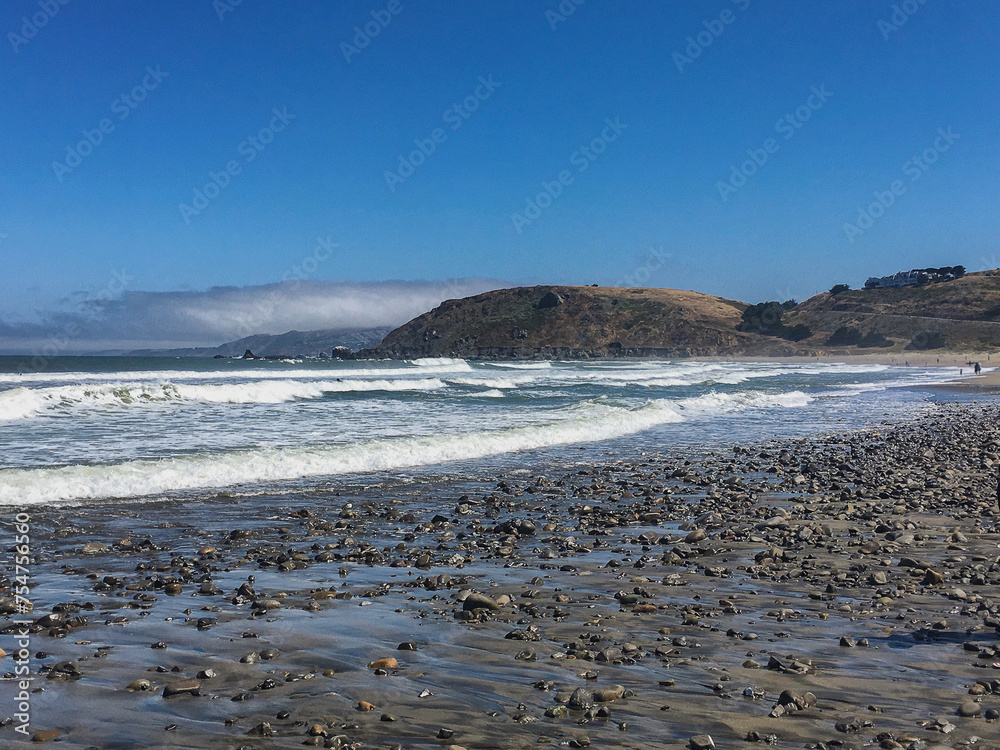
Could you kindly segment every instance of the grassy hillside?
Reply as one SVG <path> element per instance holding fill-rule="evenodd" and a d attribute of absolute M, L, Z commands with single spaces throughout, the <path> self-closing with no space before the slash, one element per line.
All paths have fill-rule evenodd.
<path fill-rule="evenodd" d="M 840 326 L 854 327 L 863 332 L 873 331 L 894 341 L 895 349 L 902 349 L 916 338 L 918 343 L 937 332 L 949 349 L 1000 347 L 1000 270 L 968 274 L 960 279 L 918 287 L 878 290 L 856 290 L 833 295 L 829 293 L 819 294 L 800 304 L 787 318 L 790 324 L 803 323 L 813 330 L 814 336 L 802 343 L 816 349 L 824 349 L 826 339 Z"/>
<path fill-rule="evenodd" d="M 750 336 L 736 332 L 745 304 L 685 290 L 596 287 L 541 286 L 498 290 L 463 299 L 450 300 L 390 333 L 376 350 L 378 355 L 395 357 L 450 356 L 481 358 L 659 356 L 704 355 L 738 350 Z"/>
<path fill-rule="evenodd" d="M 747 304 L 696 292 L 666 289 L 542 286 L 496 290 L 465 299 L 449 300 L 388 334 L 380 345 L 358 356 L 405 358 L 440 356 L 492 359 L 724 356 L 771 356 L 868 353 L 922 349 L 980 350 L 1000 348 L 1000 270 L 969 274 L 958 280 L 908 288 L 883 290 L 861 290 L 818 294 L 782 315 L 781 323 L 788 327 L 803 323 L 813 335 L 795 343 L 779 337 L 737 331 Z M 868 348 L 828 344 L 831 335 L 844 326 L 886 345 Z"/>

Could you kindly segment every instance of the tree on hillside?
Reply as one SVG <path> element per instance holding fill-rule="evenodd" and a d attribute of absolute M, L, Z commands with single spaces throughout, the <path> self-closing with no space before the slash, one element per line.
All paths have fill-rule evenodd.
<path fill-rule="evenodd" d="M 800 323 L 790 327 L 784 327 L 784 331 L 781 335 L 781 337 L 795 342 L 801 341 L 812 336 L 812 332 L 810 328 L 804 324 Z"/>
<path fill-rule="evenodd" d="M 874 331 L 870 331 L 862 337 L 858 344 L 858 348 L 885 348 L 893 346 L 893 342 L 881 334 Z"/>
<path fill-rule="evenodd" d="M 944 348 L 946 344 L 944 337 L 938 330 L 933 332 L 921 332 L 914 336 L 910 343 L 905 348 L 909 350 L 916 350 L 920 351 Z"/>
<path fill-rule="evenodd" d="M 791 327 L 782 322 L 782 316 L 785 309 L 781 302 L 771 301 L 749 306 L 744 310 L 741 323 L 737 327 L 738 331 L 783 338 L 794 341 L 799 341 L 812 336 L 811 330 L 802 323 Z"/>
<path fill-rule="evenodd" d="M 844 292 L 850 291 L 851 287 L 846 284 L 836 284 L 831 288 L 829 293 L 835 296 Z"/>
<path fill-rule="evenodd" d="M 738 331 L 756 333 L 763 335 L 779 335 L 773 332 L 780 328 L 783 309 L 779 302 L 773 301 L 752 305 L 744 310 Z"/>
<path fill-rule="evenodd" d="M 862 334 L 856 327 L 842 326 L 835 331 L 827 340 L 826 344 L 829 346 L 855 346 L 859 344 L 862 339 Z"/>

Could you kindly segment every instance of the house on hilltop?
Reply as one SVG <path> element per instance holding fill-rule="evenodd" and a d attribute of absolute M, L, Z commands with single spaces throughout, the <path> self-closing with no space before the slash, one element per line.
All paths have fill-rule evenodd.
<path fill-rule="evenodd" d="M 864 285 L 864 289 L 885 289 L 924 285 L 935 282 L 948 281 L 960 278 L 965 274 L 964 266 L 916 269 L 904 271 L 888 276 L 868 278 Z"/>

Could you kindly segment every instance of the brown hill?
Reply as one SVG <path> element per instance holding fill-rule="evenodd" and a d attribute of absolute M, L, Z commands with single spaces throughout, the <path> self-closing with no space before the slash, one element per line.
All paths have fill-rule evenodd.
<path fill-rule="evenodd" d="M 956 280 L 906 288 L 818 294 L 782 315 L 781 322 L 787 327 L 803 324 L 813 332 L 809 338 L 794 343 L 782 338 L 737 331 L 747 304 L 696 292 L 668 289 L 554 286 L 524 287 L 498 290 L 463 299 L 450 300 L 389 333 L 379 346 L 357 353 L 359 357 L 411 358 L 445 356 L 473 359 L 568 359 L 633 357 L 842 355 L 919 349 L 982 350 L 1000 347 L 1000 270 L 968 274 Z M 846 326 L 883 344 L 867 347 L 829 345 L 830 335 Z"/>
<path fill-rule="evenodd" d="M 806 300 L 785 317 L 789 324 L 803 323 L 812 329 L 814 336 L 800 343 L 815 350 L 823 349 L 829 336 L 840 327 L 853 327 L 864 333 L 874 332 L 894 341 L 894 349 L 899 350 L 915 342 L 918 348 L 936 334 L 936 340 L 950 349 L 980 349 L 1000 346 L 1000 270 L 969 273 L 960 279 L 921 286 L 892 289 L 847 291 L 836 295 L 823 293 Z"/>
<path fill-rule="evenodd" d="M 650 357 L 701 356 L 736 352 L 760 336 L 736 332 L 745 304 L 696 292 L 666 289 L 552 286 L 538 286 L 498 290 L 463 299 L 449 300 L 388 334 L 381 344 L 365 354 L 398 358 L 449 356 L 478 359 Z"/>

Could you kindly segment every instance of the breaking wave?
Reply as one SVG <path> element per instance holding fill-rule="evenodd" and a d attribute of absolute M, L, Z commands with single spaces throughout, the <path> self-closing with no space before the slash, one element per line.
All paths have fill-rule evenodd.
<path fill-rule="evenodd" d="M 63 414 L 78 409 L 140 406 L 160 403 L 271 404 L 320 398 L 331 393 L 378 391 L 428 391 L 446 387 L 439 378 L 358 380 L 353 378 L 327 381 L 268 380 L 244 383 L 209 384 L 163 383 L 120 383 L 66 386 L 32 389 L 20 387 L 0 392 L 0 421 L 22 419 L 49 414 Z"/>
<path fill-rule="evenodd" d="M 169 457 L 156 460 L 142 459 L 113 464 L 73 465 L 55 468 L 20 468 L 0 470 L 0 505 L 28 505 L 55 502 L 76 502 L 92 499 L 157 495 L 173 492 L 362 472 L 374 472 L 474 459 L 520 451 L 607 440 L 641 432 L 660 425 L 751 408 L 796 407 L 805 405 L 811 399 L 801 391 L 775 394 L 710 394 L 676 401 L 656 399 L 634 408 L 605 403 L 599 399 L 557 411 L 559 418 L 533 425 L 441 435 L 370 440 L 356 443 L 261 449 Z"/>

